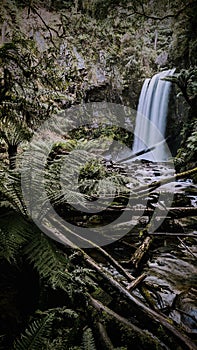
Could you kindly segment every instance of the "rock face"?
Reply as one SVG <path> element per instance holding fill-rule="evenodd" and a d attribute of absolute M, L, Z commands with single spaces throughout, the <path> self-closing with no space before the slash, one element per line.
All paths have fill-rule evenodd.
<path fill-rule="evenodd" d="M 188 109 L 184 102 L 184 99 L 180 97 L 180 98 L 177 99 L 178 90 L 176 86 L 172 85 L 172 86 L 169 103 L 168 116 L 167 118 L 166 137 L 168 145 L 172 154 L 172 156 L 176 156 L 177 152 L 178 149 L 181 143 L 181 131 L 183 126 L 184 120 L 188 112 Z"/>
<path fill-rule="evenodd" d="M 171 17 L 160 20 L 154 18 L 164 17 L 167 13 L 171 14 L 182 8 L 182 1 L 176 1 L 175 7 L 171 8 L 168 0 L 164 0 L 161 7 L 154 1 L 148 1 L 144 8 L 146 16 L 138 9 L 128 4 L 124 1 L 118 1 L 114 3 L 100 1 L 98 6 L 97 2 L 77 1 L 73 4 L 69 2 L 57 3 L 52 2 L 44 8 L 40 5 L 34 7 L 19 6 L 14 1 L 0 6 L 1 14 L 2 44 L 14 40 L 21 35 L 27 40 L 34 42 L 37 49 L 38 59 L 45 57 L 56 57 L 57 63 L 55 74 L 59 74 L 60 78 L 64 80 L 64 92 L 66 96 L 64 107 L 83 102 L 102 101 L 121 103 L 136 110 L 139 96 L 144 79 L 152 76 L 160 70 L 176 67 L 186 67 L 191 64 L 195 64 L 197 47 L 195 19 L 195 4 L 188 7 L 176 18 Z M 180 133 L 180 120 L 184 119 L 185 109 L 180 113 L 181 107 L 177 106 L 173 97 L 170 102 L 171 106 L 168 121 L 167 136 L 172 136 L 173 140 L 172 144 L 179 143 Z M 175 148 L 172 153 L 176 153 Z"/>
<path fill-rule="evenodd" d="M 167 30 L 170 22 L 160 26 L 149 19 L 139 16 L 139 23 L 136 23 L 136 17 L 130 16 L 131 10 L 128 6 L 111 8 L 102 19 L 95 17 L 92 6 L 86 7 L 85 2 L 77 8 L 68 3 L 67 8 L 61 8 L 60 3 L 54 11 L 50 8 L 35 7 L 37 9 L 14 6 L 14 1 L 12 6 L 6 8 L 7 13 L 2 17 L 3 26 L 9 27 L 9 31 L 4 30 L 4 41 L 12 40 L 17 23 L 17 30 L 22 32 L 25 37 L 35 42 L 40 53 L 49 55 L 52 50 L 59 48 L 59 54 L 58 61 L 64 66 L 69 78 L 68 84 L 72 86 L 71 103 L 77 103 L 80 99 L 91 100 L 107 100 L 121 102 L 135 108 L 144 78 L 152 75 L 167 63 L 168 47 L 167 39 L 170 33 L 166 34 L 163 27 Z M 12 22 L 11 13 L 14 11 L 18 13 Z"/>

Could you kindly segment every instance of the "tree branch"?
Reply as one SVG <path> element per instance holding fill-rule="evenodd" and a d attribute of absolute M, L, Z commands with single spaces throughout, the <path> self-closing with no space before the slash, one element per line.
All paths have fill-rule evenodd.
<path fill-rule="evenodd" d="M 129 17 L 135 14 L 139 15 L 146 18 L 151 19 L 158 21 L 161 21 L 170 18 L 175 18 L 175 19 L 190 6 L 193 2 L 194 1 L 191 1 L 175 13 L 174 14 L 172 13 L 167 14 L 164 16 L 159 17 L 159 16 L 148 15 L 145 11 L 143 5 L 142 8 L 142 12 L 139 11 L 135 8 L 133 12 L 126 17 Z"/>

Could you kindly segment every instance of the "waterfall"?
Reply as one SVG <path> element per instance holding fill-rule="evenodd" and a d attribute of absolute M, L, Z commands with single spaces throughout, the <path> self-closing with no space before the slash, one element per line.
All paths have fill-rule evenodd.
<path fill-rule="evenodd" d="M 153 151 L 143 154 L 141 158 L 154 161 L 164 161 L 168 159 L 170 155 L 167 149 L 165 141 L 165 137 L 166 123 L 170 90 L 171 83 L 161 79 L 174 73 L 175 69 L 164 71 L 153 76 L 152 79 L 146 79 L 143 85 L 140 96 L 137 111 L 134 141 L 133 146 L 132 153 L 135 154 L 145 149 L 151 148 L 153 146 L 157 145 Z"/>

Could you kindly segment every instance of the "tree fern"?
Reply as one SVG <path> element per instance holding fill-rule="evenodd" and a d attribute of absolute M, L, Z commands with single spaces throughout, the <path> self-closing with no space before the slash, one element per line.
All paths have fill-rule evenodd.
<path fill-rule="evenodd" d="M 36 350 L 47 349 L 44 345 L 45 342 L 46 344 L 47 339 L 50 335 L 52 330 L 52 326 L 54 317 L 54 313 L 49 313 L 48 315 L 40 320 L 37 320 L 31 323 L 29 326 L 25 331 L 15 343 L 13 349 L 14 350 Z"/>

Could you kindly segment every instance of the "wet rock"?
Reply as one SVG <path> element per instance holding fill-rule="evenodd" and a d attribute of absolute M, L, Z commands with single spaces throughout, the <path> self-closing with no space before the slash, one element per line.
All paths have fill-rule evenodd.
<path fill-rule="evenodd" d="M 174 305 L 174 311 L 175 309 L 174 315 L 176 315 L 179 322 L 182 326 L 188 328 L 189 332 L 197 335 L 197 302 L 196 298 L 197 294 L 197 289 L 192 288 L 188 290 L 181 293 L 175 298 Z M 173 312 L 172 315 L 173 317 Z"/>
<path fill-rule="evenodd" d="M 189 333 L 197 333 L 196 329 L 197 311 L 197 304 L 196 300 L 197 290 L 197 267 L 194 258 L 188 255 L 184 249 L 177 245 L 170 245 L 156 250 L 151 260 L 147 264 L 145 271 L 148 275 L 146 281 L 151 285 L 156 286 L 157 291 L 163 303 L 157 306 L 163 309 L 171 310 L 169 316 L 175 321 L 186 328 Z M 194 245 L 189 248 L 195 251 L 195 247 Z"/>

